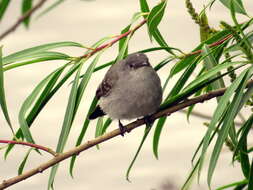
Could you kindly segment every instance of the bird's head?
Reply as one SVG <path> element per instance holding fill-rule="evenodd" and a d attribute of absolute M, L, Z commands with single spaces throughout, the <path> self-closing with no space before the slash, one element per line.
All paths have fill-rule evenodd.
<path fill-rule="evenodd" d="M 143 67 L 151 66 L 149 62 L 148 58 L 145 54 L 141 53 L 136 53 L 128 55 L 125 59 L 125 64 L 128 68 L 133 69 L 137 69 Z"/>

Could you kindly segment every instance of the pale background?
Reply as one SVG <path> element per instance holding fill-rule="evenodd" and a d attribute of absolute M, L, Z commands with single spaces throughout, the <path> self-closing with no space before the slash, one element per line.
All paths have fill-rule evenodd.
<path fill-rule="evenodd" d="M 175 113 L 169 117 L 160 139 L 159 160 L 155 159 L 152 153 L 152 133 L 146 142 L 131 172 L 131 184 L 125 180 L 125 172 L 138 146 L 143 134 L 143 126 L 122 138 L 118 137 L 102 144 L 100 150 L 94 148 L 80 154 L 77 160 L 73 179 L 68 175 L 69 160 L 62 162 L 55 181 L 55 188 L 62 190 L 71 189 L 75 190 L 98 189 L 110 189 L 133 190 L 157 188 L 168 179 L 179 187 L 184 181 L 191 168 L 191 158 L 206 129 L 202 123 L 207 121 L 192 116 L 188 124 L 185 114 Z M 99 0 L 87 2 L 83 1 L 73 0 L 64 3 L 56 9 L 37 20 L 32 20 L 30 30 L 25 30 L 23 26 L 19 27 L 17 31 L 6 38 L 0 43 L 4 46 L 4 55 L 37 45 L 60 41 L 76 41 L 88 46 L 105 36 L 118 34 L 130 21 L 133 14 L 139 10 L 138 1 L 129 0 L 125 1 L 110 0 L 104 1 Z M 17 116 L 21 104 L 38 82 L 63 62 L 52 62 L 35 64 L 6 72 L 5 83 L 8 105 L 13 123 L 18 126 Z M 160 28 L 169 45 L 183 49 L 187 52 L 194 48 L 199 43 L 198 28 L 186 12 L 184 1 L 175 1 L 168 1 L 168 6 Z M 35 140 L 39 144 L 55 148 L 63 120 L 70 87 L 66 84 L 45 108 L 33 125 L 32 130 Z M 242 179 L 237 162 L 233 168 L 231 161 L 231 154 L 225 147 L 221 155 L 213 180 L 213 187 L 217 187 L 234 181 Z M 90 101 L 95 92 L 96 87 L 104 75 L 104 70 L 95 74 L 84 96 L 83 101 L 73 126 L 66 150 L 74 146 L 75 140 L 79 134 Z M 26 153 L 27 147 L 17 146 L 5 162 L 3 158 L 4 150 L 1 151 L 0 162 L 0 181 L 17 175 L 17 167 Z M 50 169 L 32 177 L 9 188 L 13 190 L 33 189 L 40 190 L 46 189 Z M 150 42 L 146 33 L 146 27 L 142 27 L 131 42 L 129 51 L 132 52 L 154 46 Z M 218 27 L 220 19 L 228 20 L 229 12 L 217 1 L 212 10 L 208 13 L 211 25 Z M 19 7 L 20 1 L 13 1 L 4 20 L 0 26 L 1 33 L 16 20 L 19 13 Z M 25 170 L 35 167 L 51 158 L 51 156 L 45 153 L 41 156 L 33 153 Z M 216 101 L 211 101 L 195 107 L 201 112 L 211 116 Z M 0 124 L 1 128 L 0 139 L 10 139 L 11 135 L 1 112 L 0 117 Z M 99 64 L 114 59 L 117 54 L 117 46 L 113 46 L 100 60 Z M 149 55 L 152 65 L 158 62 L 167 55 L 161 51 Z M 206 183 L 206 173 L 204 171 L 199 185 L 195 181 L 192 189 L 208 189 Z M 65 48 L 64 51 L 75 56 L 83 55 L 79 48 Z M 97 122 L 93 121 L 88 131 L 86 139 L 92 139 L 94 135 L 94 127 Z M 193 0 L 199 11 L 207 1 Z M 244 0 L 250 14 L 253 10 L 253 5 L 251 0 Z M 159 74 L 163 81 L 170 68 L 166 67 Z M 117 127 L 117 123 L 113 122 L 110 129 Z M 158 2 L 153 0 L 152 5 Z M 169 85 L 173 87 L 173 82 Z"/>

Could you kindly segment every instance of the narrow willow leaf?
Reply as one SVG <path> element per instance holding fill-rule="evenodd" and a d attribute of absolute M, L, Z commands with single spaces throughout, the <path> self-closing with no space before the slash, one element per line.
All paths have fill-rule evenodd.
<path fill-rule="evenodd" d="M 99 117 L 101 118 L 98 118 L 95 132 L 95 138 L 99 136 L 100 136 L 103 126 L 103 117 Z M 99 149 L 99 145 L 96 145 L 97 149 Z"/>
<path fill-rule="evenodd" d="M 31 59 L 30 59 L 27 61 L 19 62 L 10 64 L 4 67 L 4 71 L 6 71 L 19 67 L 32 64 L 37 63 L 46 62 L 44 61 L 60 60 L 68 60 L 71 58 L 67 55 L 62 54 L 60 53 L 56 52 L 50 55 L 43 55 L 42 57 L 38 57 Z"/>
<path fill-rule="evenodd" d="M 6 100 L 5 94 L 4 81 L 4 73 L 2 61 L 2 47 L 0 47 L 0 105 L 5 118 L 8 124 L 12 131 L 13 133 L 13 130 L 10 118 L 8 112 L 8 110 Z"/>
<path fill-rule="evenodd" d="M 130 178 L 129 178 L 131 170 L 137 158 L 144 143 L 152 127 L 153 126 L 146 126 L 143 137 L 137 150 L 132 161 L 131 162 L 127 170 L 126 174 L 126 178 L 129 182 L 130 180 Z"/>
<path fill-rule="evenodd" d="M 248 180 L 248 190 L 253 189 L 253 157 L 252 159 L 251 166 Z"/>
<path fill-rule="evenodd" d="M 229 9 L 231 9 L 230 2 L 232 1 L 234 5 L 234 11 L 237 13 L 244 14 L 242 15 L 247 15 L 246 11 L 243 5 L 242 0 L 220 0 L 221 3 Z"/>
<path fill-rule="evenodd" d="M 182 89 L 186 83 L 190 76 L 192 74 L 196 67 L 196 63 L 194 62 L 190 65 L 189 65 L 185 72 L 181 75 L 179 79 L 172 89 L 168 95 L 165 99 L 165 101 L 169 99 L 169 98 L 178 94 Z M 161 117 L 163 118 L 159 118 L 159 119 L 156 126 L 153 137 L 153 152 L 156 158 L 158 159 L 158 150 L 160 137 L 162 129 L 166 121 L 167 117 Z M 167 85 L 170 78 L 169 76 L 163 87 L 163 91 L 166 87 L 166 85 Z"/>
<path fill-rule="evenodd" d="M 215 127 L 218 122 L 221 118 L 227 107 L 228 101 L 229 103 L 230 98 L 235 91 L 239 86 L 247 71 L 243 71 L 239 76 L 228 88 L 224 94 L 221 98 L 219 103 L 213 115 L 207 131 L 204 137 L 203 145 L 202 148 L 202 152 L 200 158 L 199 177 L 200 175 L 203 163 L 205 158 L 205 154 L 209 145 L 211 138 L 211 134 L 215 129 Z"/>
<path fill-rule="evenodd" d="M 154 70 L 157 71 L 159 70 L 169 63 L 175 59 L 173 58 L 168 57 L 168 58 L 165 59 L 159 63 L 154 67 Z"/>
<path fill-rule="evenodd" d="M 3 61 L 4 65 L 11 64 L 9 63 L 15 62 L 18 60 L 26 58 L 33 55 L 34 54 L 40 53 L 48 50 L 58 48 L 65 47 L 69 47 L 73 46 L 75 47 L 79 47 L 83 48 L 83 45 L 80 44 L 75 42 L 57 42 L 55 43 L 51 43 L 38 46 L 37 46 L 30 48 L 19 51 L 9 55 L 3 58 Z"/>
<path fill-rule="evenodd" d="M 187 98 L 205 87 L 206 87 L 212 83 L 213 82 L 220 79 L 221 78 L 234 71 L 244 66 L 245 65 L 242 65 L 235 68 L 234 68 L 230 71 L 226 72 L 222 74 L 221 75 L 209 80 L 200 81 L 199 83 L 192 87 L 186 90 L 184 90 L 180 93 L 175 96 L 172 97 L 167 100 L 160 105 L 160 110 L 164 110 L 163 109 L 176 104 L 180 102 L 186 98 Z"/>
<path fill-rule="evenodd" d="M 218 65 L 214 67 L 210 70 L 206 72 L 202 75 L 197 78 L 188 85 L 187 86 L 184 90 L 185 91 L 186 91 L 191 88 L 204 81 L 211 78 L 211 77 L 215 77 L 217 73 L 218 73 L 222 70 L 226 69 L 231 66 L 239 64 L 244 65 L 243 63 L 239 62 L 230 62 L 226 63 L 223 64 L 219 65 Z"/>
<path fill-rule="evenodd" d="M 140 6 L 141 11 L 144 12 L 149 12 L 150 11 L 149 8 L 148 4 L 146 0 L 139 0 Z M 144 18 L 148 17 L 146 16 L 148 15 L 144 15 Z"/>
<path fill-rule="evenodd" d="M 177 63 L 173 66 L 170 72 L 170 76 L 172 77 L 182 70 L 187 67 L 189 62 L 192 62 L 193 59 L 197 59 L 198 55 L 190 55 L 192 56 L 188 56 Z M 212 36 L 208 39 L 204 41 L 193 50 L 193 52 L 201 49 L 204 43 L 205 44 L 211 44 L 218 41 L 222 39 L 230 33 L 228 30 L 224 30 L 222 31 L 217 33 Z"/>
<path fill-rule="evenodd" d="M 128 37 L 123 37 L 125 38 L 120 39 L 119 44 L 119 51 L 118 49 L 119 53 L 121 49 L 124 45 L 127 38 Z M 121 32 L 121 34 L 125 33 L 125 32 L 129 31 L 129 30 L 131 26 L 132 25 L 129 25 L 125 27 Z M 128 54 L 128 47 L 125 52 L 124 57 Z"/>
<path fill-rule="evenodd" d="M 189 190 L 192 182 L 197 173 L 199 165 L 199 161 L 201 160 L 198 160 L 196 164 L 194 166 L 187 178 L 181 189 L 182 190 Z"/>
<path fill-rule="evenodd" d="M 167 47 L 160 46 L 162 47 L 158 47 L 150 48 L 138 51 L 139 52 L 144 53 L 156 51 L 160 50 L 164 50 L 168 52 L 169 51 L 175 50 L 179 52 L 179 53 L 183 53 L 180 49 L 172 47 L 166 46 Z"/>
<path fill-rule="evenodd" d="M 151 38 L 152 35 L 153 36 L 154 31 L 156 30 L 158 26 L 161 21 L 164 14 L 165 8 L 167 4 L 167 0 L 163 1 L 154 7 L 151 11 L 147 19 L 149 20 L 147 20 L 148 30 Z"/>
<path fill-rule="evenodd" d="M 75 146 L 77 147 L 78 146 L 82 143 L 84 136 L 87 130 L 88 126 L 90 122 L 90 119 L 89 121 L 88 117 L 92 112 L 95 108 L 97 104 L 98 101 L 96 97 L 94 97 L 89 109 L 88 112 L 87 116 L 85 118 L 84 125 L 83 123 L 82 129 L 80 133 L 77 141 Z M 72 156 L 71 158 L 69 170 L 71 176 L 73 177 L 73 171 L 76 158 L 76 155 Z"/>
<path fill-rule="evenodd" d="M 54 2 L 48 7 L 37 16 L 37 18 L 39 18 L 44 15 L 46 14 L 58 6 L 66 0 L 59 0 L 55 2 Z"/>
<path fill-rule="evenodd" d="M 156 126 L 153 137 L 153 152 L 157 160 L 158 158 L 158 151 L 159 143 L 161 132 L 166 120 L 166 117 L 161 117 L 163 118 L 159 118 L 159 119 Z"/>
<path fill-rule="evenodd" d="M 23 172 L 23 168 L 24 170 L 25 165 L 30 154 L 33 149 L 34 148 L 30 148 L 26 154 L 18 169 L 18 175 L 21 175 Z"/>
<path fill-rule="evenodd" d="M 243 90 L 245 89 L 247 81 L 251 77 L 253 69 L 248 69 L 247 68 L 246 73 L 240 82 L 239 86 L 237 89 L 233 99 L 230 105 L 229 106 L 225 116 L 224 115 L 223 125 L 222 125 L 218 134 L 218 137 L 213 150 L 210 161 L 208 171 L 208 178 L 207 178 L 209 186 L 210 186 L 213 173 L 217 163 L 219 155 L 220 155 L 221 149 L 223 145 L 226 138 L 227 138 L 230 127 L 231 127 L 235 117 L 236 117 L 236 115 L 239 111 L 240 103 L 242 100 L 243 94 Z"/>
<path fill-rule="evenodd" d="M 9 5 L 10 1 L 11 0 L 1 0 L 0 5 L 0 21 L 1 21 Z"/>
<path fill-rule="evenodd" d="M 84 62 L 81 59 L 80 64 L 75 76 L 74 82 L 73 82 L 67 106 L 65 113 L 64 119 L 61 132 L 60 135 L 57 145 L 56 152 L 60 153 L 63 151 L 67 141 L 71 128 L 73 121 L 75 106 L 75 104 L 77 100 L 77 96 L 78 86 L 80 75 L 81 70 Z M 57 164 L 53 166 L 51 170 L 48 182 L 48 189 L 52 188 L 57 170 L 59 166 L 59 164 Z"/>
<path fill-rule="evenodd" d="M 222 190 L 237 186 L 244 185 L 248 183 L 248 180 L 244 180 L 236 182 L 220 187 L 215 190 Z M 235 189 L 232 190 L 239 190 L 239 187 L 238 189 L 235 188 Z M 244 188 L 240 189 L 242 190 Z"/>
<path fill-rule="evenodd" d="M 108 118 L 107 119 L 106 121 L 105 121 L 101 131 L 101 135 L 103 135 L 106 131 L 108 127 L 109 127 L 112 122 L 112 119 Z"/>
<path fill-rule="evenodd" d="M 162 35 L 158 29 L 157 27 L 155 30 L 154 28 L 154 31 L 152 35 L 158 44 L 162 47 L 169 47 Z M 173 55 L 175 55 L 173 51 L 171 50 L 173 49 L 165 49 L 167 52 Z"/>
<path fill-rule="evenodd" d="M 22 3 L 22 15 L 23 15 L 32 8 L 32 5 L 33 1 L 31 0 L 23 0 Z M 23 20 L 23 22 L 25 26 L 26 27 L 28 28 L 31 16 L 31 15 L 27 17 Z"/>
<path fill-rule="evenodd" d="M 45 78 L 52 76 L 52 77 L 47 84 L 44 89 L 40 94 L 40 95 L 34 105 L 31 109 L 27 117 L 26 118 L 27 124 L 30 128 L 31 126 L 31 125 L 38 115 L 43 108 L 53 96 L 59 89 L 64 83 L 73 73 L 78 67 L 78 64 L 75 64 L 65 76 L 59 82 L 55 87 L 55 85 L 58 79 L 68 64 L 65 65 L 57 69 Z M 7 156 L 14 146 L 14 144 L 10 144 L 6 150 L 5 154 L 5 158 L 6 160 Z M 15 135 L 15 137 L 19 139 L 19 138 L 23 139 L 23 134 L 20 128 Z"/>
<path fill-rule="evenodd" d="M 18 115 L 20 127 L 25 138 L 28 142 L 34 143 L 34 141 L 30 132 L 29 127 L 29 126 L 26 119 L 26 115 L 29 110 L 34 103 L 36 99 L 40 93 L 51 79 L 52 79 L 54 73 L 52 73 L 49 75 L 38 84 L 32 92 L 26 99 L 23 103 L 19 112 L 19 117 Z"/>

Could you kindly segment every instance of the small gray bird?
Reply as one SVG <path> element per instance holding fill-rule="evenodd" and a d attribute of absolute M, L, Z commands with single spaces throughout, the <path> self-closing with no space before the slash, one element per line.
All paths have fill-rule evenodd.
<path fill-rule="evenodd" d="M 129 55 L 124 59 L 112 65 L 106 74 L 102 82 L 99 86 L 96 92 L 96 96 L 99 100 L 99 105 L 95 109 L 93 113 L 92 112 L 88 119 L 96 119 L 96 118 L 107 114 L 112 119 L 119 119 L 119 126 L 122 137 L 126 131 L 120 121 L 122 119 L 132 119 L 142 117 L 146 117 L 153 113 L 157 111 L 159 107 L 162 100 L 162 91 L 160 79 L 155 71 L 150 64 L 148 59 L 146 55 L 142 53 L 135 53 Z"/>

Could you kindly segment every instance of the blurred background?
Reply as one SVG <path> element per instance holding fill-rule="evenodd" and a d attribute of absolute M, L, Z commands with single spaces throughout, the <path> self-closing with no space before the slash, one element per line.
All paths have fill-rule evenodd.
<path fill-rule="evenodd" d="M 70 160 L 62 162 L 58 171 L 55 182 L 55 189 L 66 190 L 71 188 L 75 190 L 94 189 L 148 190 L 169 189 L 179 189 L 184 182 L 191 169 L 191 158 L 206 130 L 203 123 L 209 121 L 192 115 L 188 123 L 184 113 L 179 112 L 169 116 L 160 139 L 159 160 L 155 159 L 152 152 L 152 131 L 149 136 L 130 174 L 131 184 L 125 178 L 125 173 L 135 153 L 143 135 L 144 127 L 139 128 L 128 134 L 123 138 L 119 136 L 100 145 L 100 150 L 93 148 L 80 154 L 75 165 L 73 180 L 68 172 Z M 122 29 L 129 24 L 133 14 L 139 11 L 139 1 L 121 1 L 111 0 L 103 1 L 99 0 L 89 1 L 72 0 L 66 1 L 56 8 L 38 19 L 33 17 L 28 31 L 22 26 L 3 40 L 0 44 L 4 46 L 3 51 L 4 56 L 23 49 L 51 42 L 66 41 L 74 41 L 89 46 L 103 37 L 119 34 Z M 5 72 L 5 82 L 7 101 L 11 118 L 14 124 L 18 129 L 18 112 L 22 103 L 39 81 L 56 68 L 64 63 L 60 61 L 50 61 L 22 67 Z M 168 1 L 164 19 L 159 27 L 167 42 L 170 46 L 178 48 L 188 52 L 195 48 L 199 43 L 199 37 L 198 26 L 194 24 L 187 12 L 183 1 Z M 55 148 L 57 143 L 64 116 L 66 106 L 71 85 L 65 85 L 46 107 L 35 121 L 31 130 L 37 143 L 49 147 Z M 85 118 L 89 104 L 95 93 L 97 86 L 102 79 L 106 70 L 102 70 L 94 75 L 86 91 L 77 117 L 75 121 L 65 150 L 72 148 L 75 144 Z M 238 163 L 231 164 L 231 152 L 224 146 L 213 180 L 212 189 L 242 178 Z M 0 181 L 17 175 L 17 168 L 25 155 L 28 147 L 16 146 L 5 161 L 3 157 L 5 149 L 0 151 Z M 32 177 L 9 188 L 14 190 L 31 189 L 42 190 L 46 189 L 50 170 L 46 170 L 42 173 Z M 136 32 L 129 45 L 129 53 L 156 46 L 156 44 L 151 44 L 145 26 Z M 218 0 L 207 13 L 210 20 L 210 25 L 217 28 L 221 19 L 232 23 L 229 12 Z M 17 19 L 20 14 L 20 1 L 12 1 L 4 21 L 0 25 L 0 34 L 10 27 Z M 33 151 L 24 170 L 29 170 L 50 159 L 52 157 L 45 152 L 42 157 Z M 213 100 L 196 106 L 196 110 L 211 117 L 217 101 Z M 116 58 L 118 49 L 116 44 L 103 54 L 99 62 L 100 65 Z M 0 124 L 1 128 L 0 139 L 12 139 L 11 134 L 1 112 L 0 117 Z M 206 183 L 206 172 L 203 172 L 199 184 L 194 180 L 192 189 L 199 190 L 209 189 Z M 150 62 L 154 65 L 166 57 L 166 52 L 149 53 Z M 62 51 L 74 56 L 79 56 L 83 54 L 83 49 L 71 47 L 62 49 Z M 96 121 L 92 121 L 87 133 L 85 140 L 94 138 Z M 199 12 L 208 1 L 200 0 L 191 0 Z M 171 66 L 167 66 L 158 73 L 164 83 Z M 245 0 L 244 3 L 249 13 L 253 13 L 253 5 L 251 0 Z M 117 129 L 117 122 L 113 122 L 108 130 Z M 151 5 L 155 5 L 158 1 L 150 0 Z M 173 86 L 175 79 L 168 86 Z M 245 18 L 241 17 L 241 22 Z"/>

